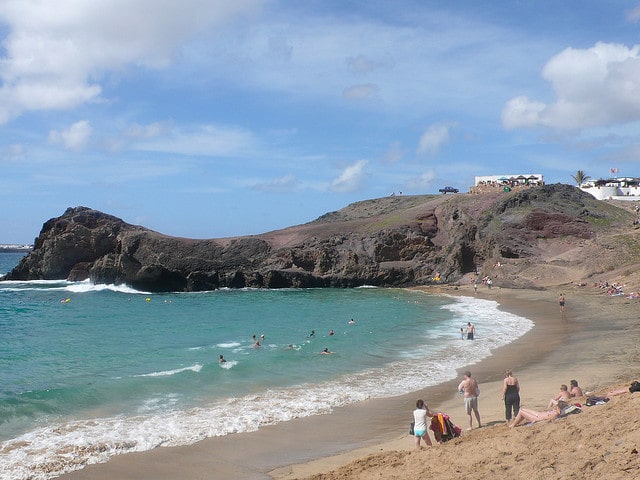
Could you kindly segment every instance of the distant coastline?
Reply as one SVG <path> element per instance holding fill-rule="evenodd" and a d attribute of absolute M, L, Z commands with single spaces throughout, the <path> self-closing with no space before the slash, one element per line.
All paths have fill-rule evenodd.
<path fill-rule="evenodd" d="M 0 244 L 0 253 L 23 253 L 29 252 L 33 249 L 33 245 L 25 244 Z"/>

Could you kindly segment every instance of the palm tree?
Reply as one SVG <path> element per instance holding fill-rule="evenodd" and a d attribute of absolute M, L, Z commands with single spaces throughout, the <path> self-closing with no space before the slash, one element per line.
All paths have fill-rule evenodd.
<path fill-rule="evenodd" d="M 591 179 L 591 177 L 585 174 L 585 172 L 581 170 L 578 170 L 576 174 L 577 175 L 572 175 L 572 177 L 577 184 L 578 188 L 579 187 L 584 183 Z"/>

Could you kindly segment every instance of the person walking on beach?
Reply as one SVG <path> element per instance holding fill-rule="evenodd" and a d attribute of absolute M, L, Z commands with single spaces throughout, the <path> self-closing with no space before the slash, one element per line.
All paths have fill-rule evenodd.
<path fill-rule="evenodd" d="M 478 409 L 478 398 L 480 391 L 477 381 L 472 377 L 470 371 L 465 371 L 464 378 L 458 387 L 458 391 L 464 395 L 465 410 L 469 418 L 469 426 L 468 430 L 472 430 L 473 418 L 473 413 L 475 416 L 478 424 L 478 428 L 482 427 L 480 416 Z"/>
<path fill-rule="evenodd" d="M 505 405 L 505 414 L 507 423 L 509 423 L 513 417 L 518 415 L 520 407 L 520 398 L 519 394 L 520 388 L 518 380 L 513 374 L 511 370 L 507 368 L 505 375 L 506 375 L 503 384 L 503 398 Z"/>
<path fill-rule="evenodd" d="M 416 408 L 413 412 L 414 424 L 414 441 L 417 449 L 421 449 L 421 440 L 424 440 L 428 446 L 433 446 L 428 432 L 427 423 L 427 417 L 433 417 L 434 413 L 430 411 L 428 405 L 420 398 L 416 403 Z"/>
<path fill-rule="evenodd" d="M 564 312 L 565 308 L 565 301 L 566 303 L 565 297 L 563 293 L 562 293 L 559 295 L 558 302 L 560 309 L 561 312 Z"/>

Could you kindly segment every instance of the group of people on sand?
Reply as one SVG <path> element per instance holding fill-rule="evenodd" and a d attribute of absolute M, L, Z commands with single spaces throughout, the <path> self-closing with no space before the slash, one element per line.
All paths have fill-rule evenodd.
<path fill-rule="evenodd" d="M 458 391 L 463 395 L 465 408 L 469 421 L 469 425 L 468 430 L 471 430 L 473 426 L 473 418 L 475 417 L 479 429 L 482 425 L 478 407 L 478 398 L 480 394 L 480 389 L 478 383 L 472 376 L 470 371 L 465 371 L 463 379 L 458 386 Z M 413 412 L 414 424 L 414 441 L 417 448 L 421 448 L 422 439 L 429 446 L 433 446 L 428 432 L 426 418 L 432 417 L 436 414 L 430 410 L 427 404 L 421 399 L 416 402 L 416 408 Z M 438 433 L 434 431 L 436 440 L 439 444 L 439 438 Z"/>
<path fill-rule="evenodd" d="M 597 288 L 604 289 L 606 294 L 610 296 L 619 296 L 624 295 L 624 285 L 618 282 L 614 282 L 610 284 L 608 281 L 598 281 L 592 285 Z"/>
<path fill-rule="evenodd" d="M 605 289 L 607 291 L 605 293 L 610 296 L 624 296 L 630 299 L 636 299 L 640 298 L 640 291 L 632 291 L 627 294 L 623 293 L 625 289 L 623 284 L 616 282 L 610 283 L 606 281 L 599 281 L 595 282 L 593 286 L 597 288 Z"/>
<path fill-rule="evenodd" d="M 564 414 L 572 399 L 584 396 L 584 393 L 576 380 L 570 380 L 570 387 L 563 383 L 560 387 L 560 392 L 550 399 L 548 406 L 546 411 L 538 411 L 526 408 L 520 408 L 519 403 L 519 391 L 520 387 L 517 379 L 510 370 L 507 370 L 504 382 L 503 395 L 505 403 L 507 423 L 509 427 L 515 427 L 524 423 L 534 423 L 545 420 L 552 420 Z M 512 412 L 514 417 L 511 422 Z"/>
<path fill-rule="evenodd" d="M 480 283 L 487 286 L 490 290 L 493 284 L 493 280 L 488 276 L 486 275 L 481 278 L 481 280 L 477 275 L 473 281 L 473 284 L 474 292 L 478 293 L 477 292 L 478 286 Z"/>
<path fill-rule="evenodd" d="M 545 420 L 552 420 L 562 415 L 569 406 L 572 399 L 584 396 L 583 391 L 576 380 L 570 380 L 570 387 L 564 384 L 560 388 L 560 392 L 550 400 L 547 410 L 543 412 L 520 407 L 520 385 L 518 380 L 511 370 L 507 368 L 503 382 L 502 397 L 504 402 L 506 423 L 510 427 L 515 427 L 524 423 L 533 423 Z M 480 390 L 478 383 L 472 376 L 470 371 L 465 371 L 463 379 L 458 386 L 458 391 L 462 394 L 464 399 L 465 411 L 468 417 L 468 431 L 473 428 L 474 417 L 478 428 L 482 427 L 481 419 L 478 407 L 478 401 Z M 416 408 L 413 412 L 414 426 L 414 440 L 416 448 L 421 448 L 422 440 L 429 446 L 433 446 L 427 428 L 426 419 L 435 415 L 421 398 L 416 403 Z"/>

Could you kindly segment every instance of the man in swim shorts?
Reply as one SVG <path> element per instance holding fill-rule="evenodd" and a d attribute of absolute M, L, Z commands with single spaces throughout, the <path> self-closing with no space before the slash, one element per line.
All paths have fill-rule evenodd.
<path fill-rule="evenodd" d="M 473 418 L 472 413 L 474 413 L 478 424 L 478 428 L 482 427 L 478 406 L 479 387 L 476 380 L 472 378 L 470 371 L 465 371 L 463 381 L 459 384 L 458 389 L 464 396 L 465 410 L 469 418 L 469 426 L 468 430 L 472 429 Z"/>
<path fill-rule="evenodd" d="M 467 338 L 468 340 L 472 340 L 474 339 L 475 327 L 471 322 L 468 322 L 467 327 Z"/>

